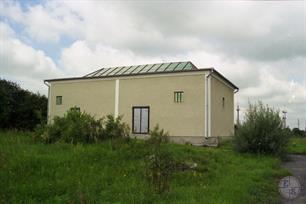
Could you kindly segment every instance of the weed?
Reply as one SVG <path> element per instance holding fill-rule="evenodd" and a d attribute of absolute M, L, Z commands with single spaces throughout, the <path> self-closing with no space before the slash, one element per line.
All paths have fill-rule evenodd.
<path fill-rule="evenodd" d="M 168 133 L 163 130 L 164 129 L 159 130 L 158 124 L 150 133 L 150 138 L 146 142 L 150 150 L 150 154 L 146 158 L 147 166 L 147 170 L 146 174 L 150 184 L 151 184 L 155 192 L 159 194 L 169 191 L 170 185 L 170 181 L 174 168 L 174 160 L 172 156 L 165 145 L 168 141 Z"/>

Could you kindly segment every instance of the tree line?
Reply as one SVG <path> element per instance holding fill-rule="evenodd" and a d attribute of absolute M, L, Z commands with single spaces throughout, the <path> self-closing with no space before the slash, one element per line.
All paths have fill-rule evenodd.
<path fill-rule="evenodd" d="M 38 125 L 36 124 L 45 123 L 47 118 L 47 104 L 48 102 L 47 97 L 38 93 L 36 94 L 29 91 L 21 88 L 18 84 L 4 79 L 0 79 L 0 129 L 9 129 L 32 130 Z"/>

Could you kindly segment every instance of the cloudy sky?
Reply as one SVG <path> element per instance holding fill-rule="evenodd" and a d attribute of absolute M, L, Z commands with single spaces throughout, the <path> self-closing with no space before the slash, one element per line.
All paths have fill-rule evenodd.
<path fill-rule="evenodd" d="M 149 1 L 145 2 L 137 1 L 64 1 L 12 1 L 0 0 L 0 77 L 17 82 L 23 87 L 32 91 L 46 94 L 47 89 L 43 83 L 43 79 L 62 77 L 81 76 L 103 66 L 131 65 L 140 64 L 177 61 L 191 61 L 200 68 L 213 67 L 223 74 L 240 88 L 235 103 L 240 105 L 244 111 L 249 101 L 254 102 L 258 100 L 280 109 L 288 111 L 288 122 L 291 127 L 296 127 L 298 117 L 300 121 L 300 127 L 305 127 L 306 122 L 306 1 L 271 1 L 267 2 L 239 1 L 178 1 Z"/>

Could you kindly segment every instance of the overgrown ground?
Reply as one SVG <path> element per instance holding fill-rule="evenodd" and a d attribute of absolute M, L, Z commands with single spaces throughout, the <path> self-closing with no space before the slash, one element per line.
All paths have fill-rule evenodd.
<path fill-rule="evenodd" d="M 29 133 L 11 132 L 0 132 L 0 203 L 115 203 L 224 203 L 277 203 L 278 195 L 277 183 L 279 178 L 288 173 L 280 168 L 280 161 L 272 157 L 233 153 L 230 143 L 218 149 L 169 144 L 169 147 L 177 159 L 198 163 L 197 171 L 176 172 L 171 183 L 170 192 L 160 196 L 153 193 L 146 181 L 144 163 L 144 158 L 148 153 L 143 142 L 135 140 L 117 150 L 112 150 L 108 142 L 92 145 L 80 145 L 58 144 L 46 145 L 33 142 Z"/>
<path fill-rule="evenodd" d="M 293 137 L 292 139 L 291 137 L 289 148 L 289 153 L 294 154 L 305 154 L 306 156 L 306 137 Z"/>

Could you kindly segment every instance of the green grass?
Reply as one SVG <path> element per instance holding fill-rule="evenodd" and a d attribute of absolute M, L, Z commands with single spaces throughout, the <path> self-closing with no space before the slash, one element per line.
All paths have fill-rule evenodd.
<path fill-rule="evenodd" d="M 185 161 L 198 162 L 198 171 L 175 172 L 171 180 L 170 192 L 160 195 L 154 194 L 148 185 L 145 177 L 144 158 L 148 151 L 143 142 L 134 140 L 129 145 L 123 145 L 120 149 L 112 150 L 108 142 L 92 145 L 81 145 L 59 144 L 46 145 L 33 142 L 29 133 L 7 132 L 0 132 L 0 203 L 108 203 L 221 203 L 232 203 L 236 204 L 243 203 L 277 203 L 278 195 L 277 184 L 280 177 L 288 174 L 280 168 L 280 161 L 275 157 L 244 154 L 239 154 L 232 151 L 231 145 L 227 144 L 220 148 L 205 148 L 171 144 L 168 145 L 175 158 Z"/>
<path fill-rule="evenodd" d="M 293 137 L 290 139 L 289 148 L 289 153 L 294 154 L 305 154 L 306 156 L 306 137 Z"/>

